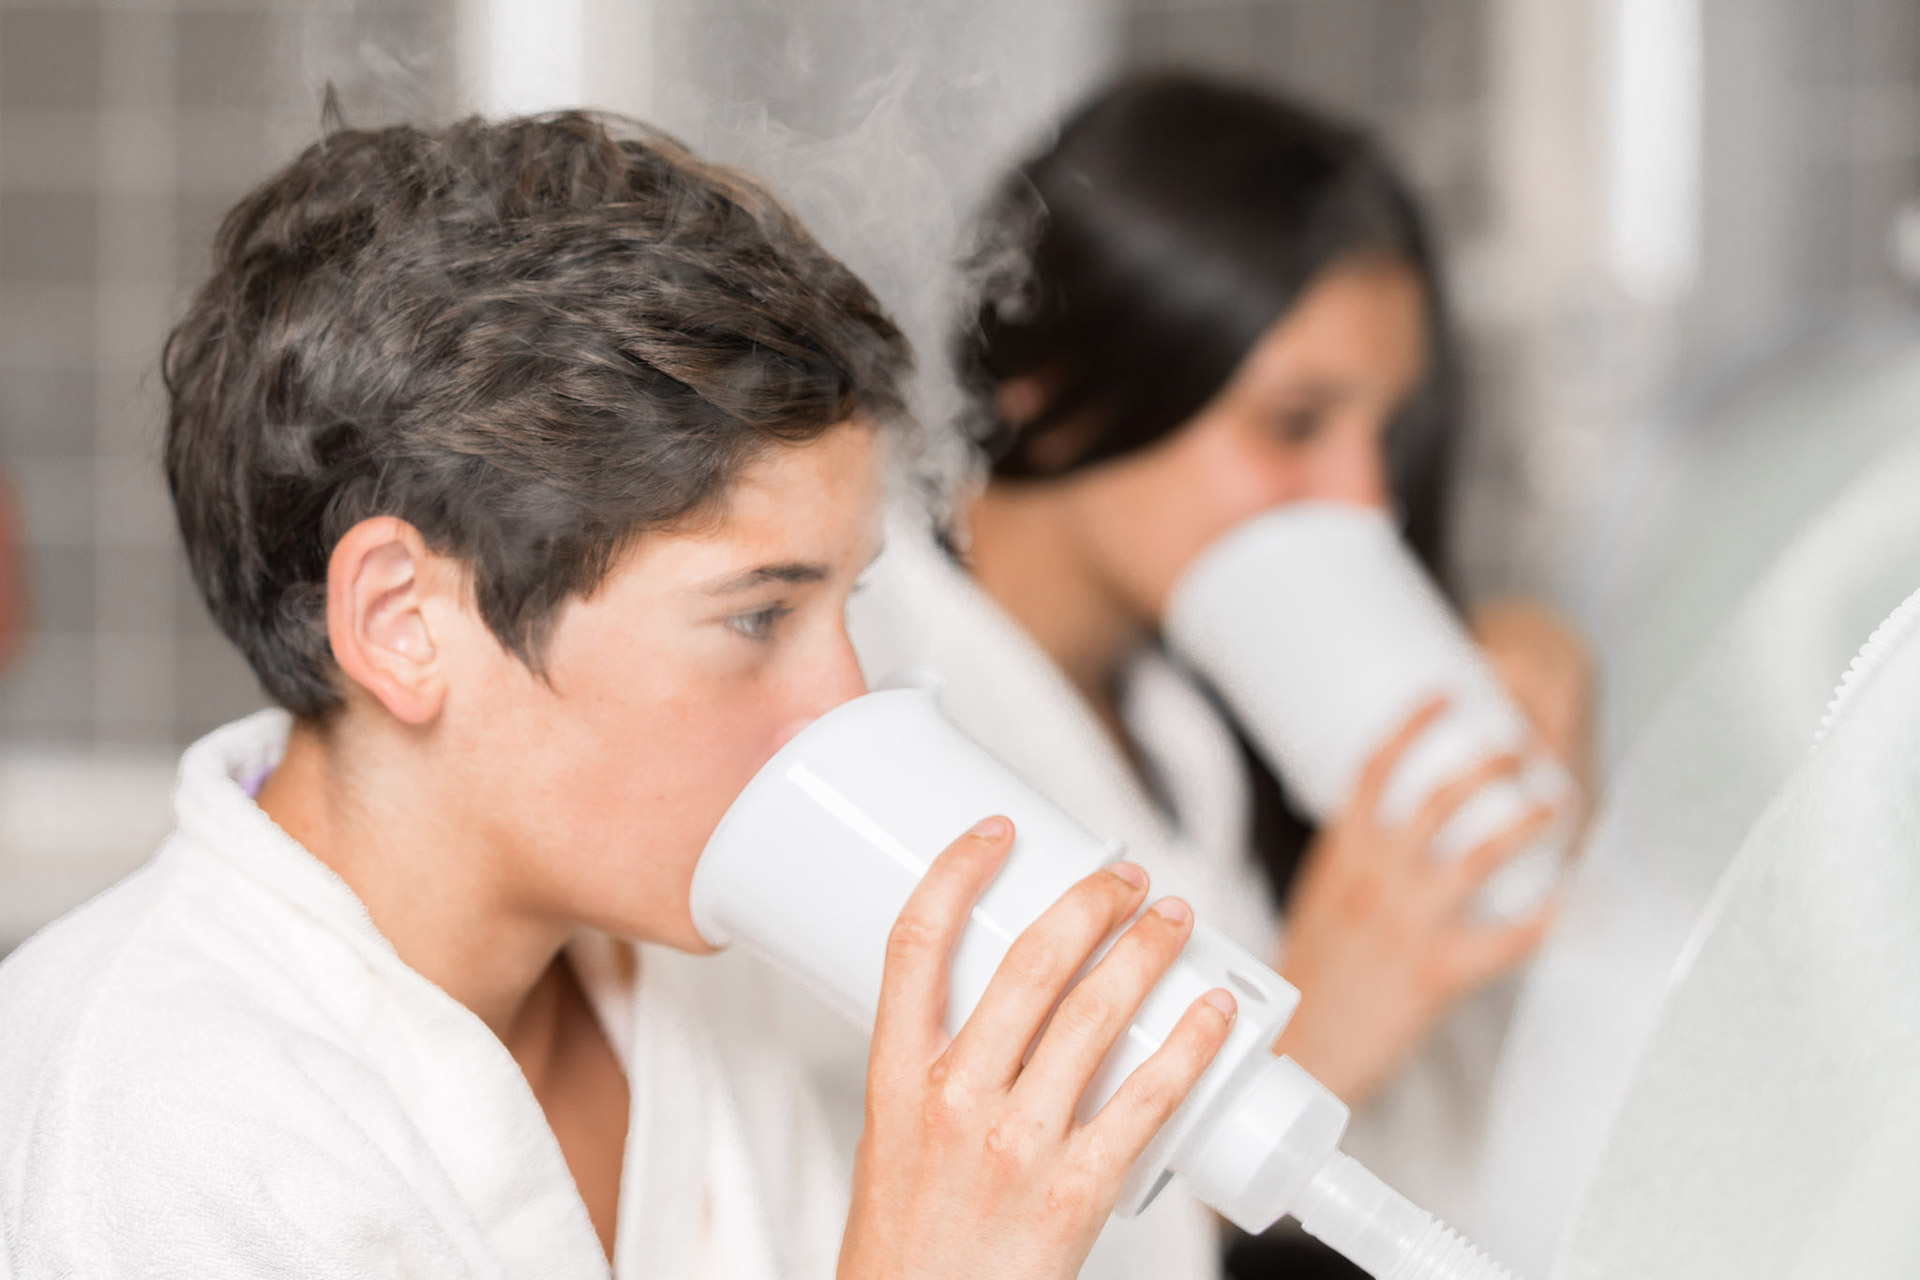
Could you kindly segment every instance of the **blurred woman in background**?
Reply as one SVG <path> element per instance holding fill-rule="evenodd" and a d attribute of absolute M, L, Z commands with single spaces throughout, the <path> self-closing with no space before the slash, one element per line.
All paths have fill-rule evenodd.
<path fill-rule="evenodd" d="M 1515 828 L 1452 870 L 1427 857 L 1428 832 L 1384 824 L 1367 798 L 1319 832 L 1296 816 L 1219 701 L 1160 651 L 1157 631 L 1176 578 L 1219 533 L 1270 507 L 1310 498 L 1394 508 L 1410 545 L 1438 580 L 1447 584 L 1448 475 L 1456 440 L 1454 363 L 1439 275 L 1420 209 L 1368 137 L 1286 101 L 1190 75 L 1124 81 L 1083 106 L 990 200 L 973 265 L 986 287 L 957 339 L 957 358 L 974 406 L 985 481 L 965 493 L 948 528 L 897 528 L 852 621 L 869 677 L 911 662 L 942 672 L 946 708 L 963 727 L 1093 830 L 1116 837 L 1215 924 L 1276 964 L 1304 992 L 1301 1008 L 1278 1045 L 1357 1108 L 1350 1149 L 1430 1210 L 1464 1213 L 1484 1087 L 1504 1022 L 1499 1000 L 1462 1001 L 1522 962 L 1538 942 L 1546 917 L 1492 926 L 1468 918 L 1472 889 L 1534 830 Z M 1473 615 L 1476 634 L 1554 754 L 1584 772 L 1590 681 L 1580 641 L 1547 611 L 1509 602 Z M 1213 1227 L 1195 1202 L 1174 1200 L 1107 1232 L 1085 1275 L 1194 1276 L 1215 1266 Z M 1262 1251 L 1298 1246 L 1242 1242 L 1229 1265 L 1245 1275 L 1268 1270 Z"/>

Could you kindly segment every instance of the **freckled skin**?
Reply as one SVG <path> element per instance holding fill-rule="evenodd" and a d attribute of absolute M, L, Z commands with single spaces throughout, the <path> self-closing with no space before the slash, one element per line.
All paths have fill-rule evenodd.
<path fill-rule="evenodd" d="M 640 536 L 596 591 L 561 608 L 537 673 L 505 649 L 476 613 L 466 567 L 432 552 L 406 523 L 385 516 L 357 524 L 337 545 L 329 571 L 329 632 L 348 705 L 327 727 L 300 723 L 259 799 L 264 810 L 351 886 L 404 961 L 475 1012 L 516 1059 L 555 1136 L 605 1251 L 613 1250 L 629 1101 L 626 1077 L 561 949 L 584 927 L 691 951 L 707 950 L 689 918 L 689 884 L 701 849 L 731 800 L 780 745 L 809 720 L 865 690 L 843 621 L 847 596 L 879 547 L 881 462 L 876 432 L 849 422 L 804 445 L 771 447 L 747 465 L 722 508 L 691 528 Z"/>
<path fill-rule="evenodd" d="M 475 739 L 519 743 L 517 751 L 470 757 L 472 793 L 499 797 L 496 821 L 513 845 L 529 851 L 526 892 L 563 916 L 621 936 L 638 937 L 691 951 L 705 951 L 686 910 L 693 868 L 711 830 L 747 780 L 798 728 L 866 688 L 843 624 L 846 598 L 880 544 L 880 450 L 873 430 L 849 425 L 806 447 L 771 451 L 741 479 L 720 522 L 688 534 L 643 539 L 593 597 L 568 603 L 554 629 L 545 682 L 514 664 L 474 673 L 483 693 L 456 713 Z M 762 563 L 822 565 L 828 576 L 805 583 L 772 582 L 720 599 L 699 588 Z M 740 634 L 728 619 L 766 609 L 785 609 L 759 640 Z"/>

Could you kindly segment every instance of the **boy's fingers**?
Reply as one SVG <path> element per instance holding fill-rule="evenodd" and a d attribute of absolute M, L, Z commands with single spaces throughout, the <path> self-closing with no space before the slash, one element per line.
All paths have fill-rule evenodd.
<path fill-rule="evenodd" d="M 1146 892 L 1148 876 L 1138 865 L 1122 862 L 1103 869 L 1078 882 L 1014 940 L 977 1005 L 947 1051 L 947 1060 L 955 1074 L 1006 1088 L 1020 1072 L 1023 1057 L 1076 973 L 1082 969 L 1091 953 L 1132 915 Z"/>
<path fill-rule="evenodd" d="M 1193 1003 L 1157 1051 L 1130 1074 L 1096 1116 L 1073 1138 L 1089 1167 L 1129 1170 L 1152 1139 L 1192 1089 L 1225 1042 L 1238 1008 L 1232 996 L 1223 989 L 1215 989 Z"/>
<path fill-rule="evenodd" d="M 997 873 L 1013 843 L 1013 824 L 1003 816 L 985 819 L 937 856 L 903 907 L 889 935 L 872 1045 L 873 1062 L 882 1068 L 905 1063 L 908 1069 L 921 1070 L 937 1055 L 945 1040 L 944 1027 L 949 961 L 976 899 Z"/>
<path fill-rule="evenodd" d="M 1141 915 L 1114 944 L 1096 967 L 1061 999 L 1015 1089 L 1017 1102 L 1032 1115 L 1062 1132 L 1071 1127 L 1076 1104 L 1147 996 L 1180 953 L 1193 926 L 1192 910 L 1178 899 L 1163 899 Z"/>

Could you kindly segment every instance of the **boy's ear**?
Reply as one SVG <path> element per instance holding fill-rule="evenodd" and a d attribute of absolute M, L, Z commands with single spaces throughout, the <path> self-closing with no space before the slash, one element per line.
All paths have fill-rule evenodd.
<path fill-rule="evenodd" d="M 327 595 L 328 634 L 334 658 L 344 674 L 371 694 L 402 723 L 418 725 L 430 722 L 440 713 L 446 697 L 446 677 L 425 603 L 436 582 L 435 561 L 415 527 L 394 517 L 375 517 L 356 524 L 339 541 L 330 558 Z"/>

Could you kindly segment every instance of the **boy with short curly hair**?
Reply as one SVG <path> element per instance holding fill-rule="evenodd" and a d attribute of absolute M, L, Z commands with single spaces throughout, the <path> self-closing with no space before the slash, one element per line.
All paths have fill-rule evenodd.
<path fill-rule="evenodd" d="M 24 945 L 0 970 L 0 1274 L 109 1276 L 787 1276 L 1003 1273 L 1072 1274 L 1136 1156 L 1224 1038 L 1226 1016 L 1204 1004 L 1092 1125 L 1073 1120 L 1072 1101 L 1187 933 L 1181 911 L 1146 912 L 1069 999 L 1089 1002 L 1066 1048 L 1021 1059 L 1089 953 L 1142 905 L 1145 877 L 1129 869 L 1092 876 L 1022 941 L 1032 951 L 982 1004 L 998 1016 L 948 1042 L 937 1033 L 946 951 L 1011 839 L 1005 821 L 985 823 L 937 861 L 905 915 L 876 1034 L 874 1100 L 851 1213 L 808 1099 L 770 1050 L 718 1044 L 645 947 L 705 951 L 687 907 L 693 863 L 730 800 L 793 731 L 864 687 L 844 626 L 844 601 L 880 542 L 880 434 L 902 414 L 907 347 L 868 291 L 755 183 L 628 122 L 568 113 L 523 120 L 333 132 L 240 203 L 220 228 L 212 274 L 167 345 L 167 472 L 192 571 L 215 617 L 279 705 L 204 738 L 181 761 L 174 833 L 148 867 Z"/>

